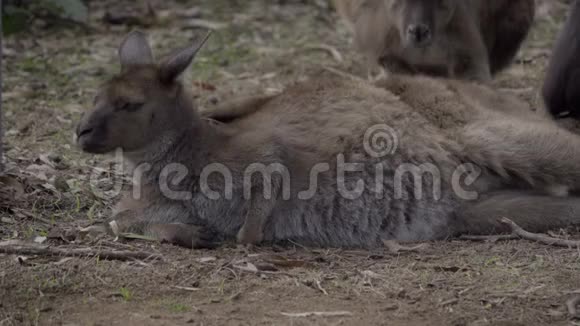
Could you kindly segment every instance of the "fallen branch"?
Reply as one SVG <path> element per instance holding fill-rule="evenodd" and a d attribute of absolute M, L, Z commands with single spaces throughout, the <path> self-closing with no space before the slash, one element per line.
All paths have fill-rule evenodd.
<path fill-rule="evenodd" d="M 533 233 L 526 231 L 510 219 L 504 217 L 500 221 L 501 223 L 506 225 L 510 227 L 513 234 L 519 236 L 520 238 L 541 243 L 548 245 L 561 247 L 572 248 L 580 248 L 580 241 L 560 239 L 540 234 Z"/>
<path fill-rule="evenodd" d="M 514 234 L 510 235 L 502 235 L 486 236 L 464 235 L 460 236 L 460 240 L 479 242 L 489 242 L 494 243 L 499 241 L 503 241 L 516 240 L 521 238 L 517 235 Z"/>
<path fill-rule="evenodd" d="M 319 317 L 339 317 L 350 316 L 354 315 L 350 312 L 346 311 L 336 311 L 334 312 L 315 312 L 293 313 L 286 313 L 282 312 L 281 314 L 288 317 L 310 317 L 314 316 Z"/>
<path fill-rule="evenodd" d="M 579 313 L 578 308 L 580 305 L 580 296 L 575 296 L 567 301 L 567 306 L 568 312 L 569 314 L 572 319 L 580 319 L 580 311 Z"/>
<path fill-rule="evenodd" d="M 88 248 L 66 249 L 50 247 L 45 245 L 36 245 L 25 243 L 18 241 L 6 241 L 4 242 L 0 242 L 0 254 L 19 255 L 34 255 L 49 256 L 72 257 L 99 257 L 100 259 L 125 261 L 130 260 L 160 259 L 163 257 L 157 254 L 146 252 L 100 250 Z"/>

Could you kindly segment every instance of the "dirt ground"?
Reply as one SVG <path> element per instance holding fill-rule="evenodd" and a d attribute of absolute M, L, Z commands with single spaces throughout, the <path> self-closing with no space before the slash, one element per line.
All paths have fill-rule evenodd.
<path fill-rule="evenodd" d="M 190 83 L 203 107 L 241 93 L 282 90 L 287 85 L 322 71 L 367 77 L 363 58 L 353 50 L 351 37 L 325 1 L 269 0 L 168 0 L 151 2 L 158 18 L 148 17 L 142 1 L 106 1 L 91 1 L 91 21 L 89 28 L 52 26 L 46 21 L 36 22 L 30 31 L 5 40 L 4 84 L 6 163 L 8 174 L 0 177 L 5 186 L 0 193 L 0 240 L 23 240 L 61 249 L 88 248 L 103 250 L 148 251 L 159 256 L 129 261 L 37 255 L 0 255 L 0 325 L 387 325 L 580 325 L 568 316 L 565 302 L 580 291 L 580 250 L 551 247 L 522 240 L 475 243 L 457 240 L 429 243 L 418 252 L 314 250 L 299 246 L 246 248 L 227 245 L 215 250 L 189 250 L 142 240 L 117 240 L 107 237 L 81 237 L 78 230 L 106 218 L 115 199 L 96 196 L 94 189 L 104 189 L 116 174 L 108 172 L 110 159 L 82 154 L 73 144 L 72 134 L 81 112 L 90 106 L 98 84 L 118 70 L 116 47 L 132 26 L 103 22 L 104 13 L 134 15 L 133 23 L 144 24 L 158 55 L 191 39 L 199 25 L 210 25 L 217 29 L 192 68 Z M 514 66 L 497 78 L 496 86 L 510 90 L 529 101 L 533 109 L 542 111 L 538 94 L 550 49 L 568 7 L 553 0 L 538 2 L 538 20 Z M 580 238 L 576 232 L 554 230 L 554 236 Z M 97 176 L 97 188 L 91 184 L 88 175 Z"/>

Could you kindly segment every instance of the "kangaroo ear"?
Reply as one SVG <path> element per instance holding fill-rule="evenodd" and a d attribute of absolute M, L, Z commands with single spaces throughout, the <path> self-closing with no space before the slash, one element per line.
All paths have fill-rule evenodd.
<path fill-rule="evenodd" d="M 145 65 L 154 63 L 154 58 L 145 34 L 139 31 L 131 31 L 126 37 L 121 44 L 118 51 L 119 56 L 122 68 L 123 69 L 133 65 Z"/>
<path fill-rule="evenodd" d="M 161 81 L 165 83 L 170 83 L 176 80 L 187 68 L 192 62 L 196 55 L 206 42 L 211 35 L 211 31 L 209 31 L 205 35 L 196 37 L 190 46 L 177 51 L 170 55 L 159 64 Z"/>

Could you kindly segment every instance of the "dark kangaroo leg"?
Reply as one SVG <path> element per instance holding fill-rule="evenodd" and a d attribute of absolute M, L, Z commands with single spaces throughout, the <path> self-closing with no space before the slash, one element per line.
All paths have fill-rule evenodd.
<path fill-rule="evenodd" d="M 562 198 L 538 195 L 531 195 L 519 192 L 502 192 L 487 196 L 475 203 L 467 203 L 457 211 L 451 230 L 453 236 L 464 234 L 489 235 L 510 232 L 509 228 L 499 222 L 500 218 L 507 217 L 526 230 L 532 232 L 544 232 L 552 229 L 563 228 L 575 225 L 580 225 L 580 197 L 568 197 Z"/>
<path fill-rule="evenodd" d="M 165 242 L 192 249 L 211 248 L 216 248 L 219 244 L 217 240 L 217 234 L 206 227 L 195 225 L 179 223 L 175 223 L 173 224 L 149 224 L 145 227 L 144 232 L 145 235 L 149 235 L 162 242 Z"/>
<path fill-rule="evenodd" d="M 580 0 L 576 0 L 571 6 L 569 15 L 563 27 L 553 48 L 553 52 L 551 56 L 542 89 L 542 94 L 545 104 L 552 115 L 557 116 L 567 111 L 577 118 L 580 116 L 580 94 L 580 85 L 577 84 L 578 76 L 580 69 L 580 40 L 578 36 L 580 32 Z"/>
<path fill-rule="evenodd" d="M 570 116 L 576 119 L 580 119 L 580 66 L 569 72 L 569 78 L 567 86 L 566 84 L 565 97 L 565 108 L 570 111 Z"/>
<path fill-rule="evenodd" d="M 458 16 L 462 20 L 459 22 L 463 27 L 460 34 L 456 37 L 455 42 L 466 46 L 455 54 L 456 55 L 453 69 L 456 76 L 467 80 L 477 81 L 483 83 L 489 83 L 492 79 L 489 57 L 485 43 L 479 30 L 479 26 L 471 19 L 471 15 L 465 13 Z M 457 8 L 456 10 L 466 11 L 466 8 Z"/>
<path fill-rule="evenodd" d="M 499 118 L 494 118 L 469 124 L 459 133 L 458 138 L 465 146 L 465 159 L 490 170 L 508 179 L 512 176 L 519 177 L 531 185 L 542 188 L 548 186 L 564 186 L 574 190 L 580 189 L 580 137 L 555 125 L 550 121 L 531 121 L 503 116 Z"/>
<path fill-rule="evenodd" d="M 136 211 L 123 211 L 116 215 L 108 222 L 107 231 L 112 234 L 117 235 L 123 233 L 132 233 L 141 235 L 155 239 L 161 242 L 165 242 L 192 249 L 209 248 L 214 248 L 218 246 L 220 240 L 218 234 L 209 228 L 204 226 L 177 222 L 163 223 L 144 217 L 148 213 Z"/>
<path fill-rule="evenodd" d="M 490 46 L 490 53 L 491 73 L 494 75 L 508 67 L 517 54 L 522 44 L 526 38 L 533 24 L 536 9 L 534 0 L 512 0 L 505 1 L 502 8 L 498 8 L 495 19 L 496 23 L 494 37 L 494 41 Z"/>

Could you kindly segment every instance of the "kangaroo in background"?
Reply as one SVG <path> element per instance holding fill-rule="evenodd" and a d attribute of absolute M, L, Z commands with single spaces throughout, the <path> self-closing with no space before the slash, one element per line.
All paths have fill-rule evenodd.
<path fill-rule="evenodd" d="M 511 110 L 494 107 L 500 105 L 512 105 L 516 100 L 479 85 L 421 77 L 399 77 L 374 85 L 359 81 L 323 77 L 293 85 L 280 94 L 256 104 L 259 108 L 227 123 L 216 124 L 201 117 L 179 77 L 191 63 L 205 40 L 199 40 L 159 61 L 154 59 L 145 35 L 136 31 L 129 34 L 119 48 L 121 72 L 103 85 L 95 99 L 94 107 L 81 118 L 76 130 L 77 144 L 84 152 L 103 155 L 120 147 L 130 164 L 129 174 L 140 171 L 138 199 L 128 192 L 118 203 L 113 218 L 117 232 L 136 232 L 187 247 L 210 247 L 226 239 L 237 238 L 242 243 L 289 240 L 311 246 L 367 248 L 382 245 L 382 239 L 409 241 L 441 239 L 466 233 L 491 234 L 507 231 L 496 219 L 506 215 L 531 232 L 580 223 L 580 198 L 552 196 L 551 187 L 579 188 L 580 184 L 580 138 L 539 117 L 522 116 L 517 105 Z"/>
<path fill-rule="evenodd" d="M 580 35 L 580 1 L 574 1 L 570 8 L 569 14 L 555 43 L 545 77 L 542 93 L 546 107 L 552 115 L 557 117 L 567 112 L 576 119 L 580 118 L 580 40 L 578 36 Z"/>
<path fill-rule="evenodd" d="M 535 16 L 535 0 L 334 0 L 335 7 L 340 16 L 348 22 L 354 33 L 356 45 L 373 63 L 377 63 L 393 73 L 420 74 L 435 76 L 443 76 L 487 82 L 499 72 L 509 66 L 529 32 Z"/>

